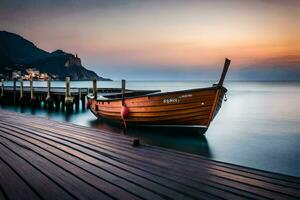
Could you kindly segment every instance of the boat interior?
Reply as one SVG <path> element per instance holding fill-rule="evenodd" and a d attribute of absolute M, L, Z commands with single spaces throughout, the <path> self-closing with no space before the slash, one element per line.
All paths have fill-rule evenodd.
<path fill-rule="evenodd" d="M 126 90 L 124 94 L 124 97 L 127 98 L 140 96 L 152 94 L 161 92 L 161 90 Z M 122 97 L 122 93 L 120 88 L 120 91 L 108 92 L 110 93 L 105 92 L 103 93 L 101 92 L 97 94 L 97 99 L 100 100 L 118 99 L 121 99 Z"/>

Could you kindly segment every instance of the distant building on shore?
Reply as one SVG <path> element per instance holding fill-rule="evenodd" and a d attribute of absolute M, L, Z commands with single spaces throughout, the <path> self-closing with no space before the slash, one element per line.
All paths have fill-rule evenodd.
<path fill-rule="evenodd" d="M 36 68 L 28 68 L 27 70 L 26 68 L 26 73 L 28 74 L 24 74 L 22 77 L 22 79 L 27 80 L 33 79 L 40 80 L 47 80 L 49 77 L 47 73 L 40 73 L 40 71 L 35 69 Z"/>
<path fill-rule="evenodd" d="M 18 79 L 21 78 L 22 74 L 21 71 L 13 71 L 12 74 L 12 79 L 16 79 L 14 78 Z"/>

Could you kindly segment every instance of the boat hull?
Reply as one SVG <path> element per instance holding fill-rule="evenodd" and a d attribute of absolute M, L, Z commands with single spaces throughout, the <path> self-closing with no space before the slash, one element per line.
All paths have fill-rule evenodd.
<path fill-rule="evenodd" d="M 221 107 L 224 95 L 227 91 L 224 87 L 220 86 L 218 87 L 213 87 L 196 89 L 181 91 L 146 95 L 137 97 L 125 98 L 124 105 L 128 108 L 129 116 L 125 119 L 126 123 L 130 124 L 154 126 L 191 126 L 208 127 L 218 112 Z M 122 103 L 122 99 L 95 99 L 89 98 L 90 106 L 91 110 L 97 117 L 123 121 L 121 114 Z"/>

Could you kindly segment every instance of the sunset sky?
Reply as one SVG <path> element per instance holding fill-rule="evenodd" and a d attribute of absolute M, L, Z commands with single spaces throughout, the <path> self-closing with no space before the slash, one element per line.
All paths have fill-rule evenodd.
<path fill-rule="evenodd" d="M 104 1 L 98 0 L 89 1 L 69 0 L 62 1 L 48 0 L 31 0 L 27 1 L 7 0 L 0 0 L 0 29 L 16 33 L 34 42 L 37 46 L 50 52 L 59 49 L 69 52 L 78 54 L 86 68 L 96 71 L 99 75 L 115 79 L 171 79 L 181 80 L 213 79 L 219 76 L 225 57 L 232 59 L 232 64 L 229 74 L 229 79 L 262 79 L 271 80 L 300 79 L 300 0 L 229 0 L 225 1 L 217 0 L 117 0 Z"/>

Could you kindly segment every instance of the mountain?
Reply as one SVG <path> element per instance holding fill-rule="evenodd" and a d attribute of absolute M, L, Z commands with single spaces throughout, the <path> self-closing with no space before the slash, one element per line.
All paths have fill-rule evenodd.
<path fill-rule="evenodd" d="M 0 31 L 0 77 L 5 78 L 12 78 L 13 74 L 21 75 L 24 76 L 28 75 L 29 71 L 37 71 L 41 74 L 46 74 L 54 79 L 63 80 L 67 76 L 71 77 L 71 80 L 91 80 L 95 78 L 99 80 L 111 80 L 105 78 L 99 77 L 95 72 L 88 70 L 81 65 L 81 60 L 78 56 L 73 54 L 67 53 L 61 50 L 57 50 L 51 53 L 41 49 L 36 46 L 31 42 L 16 34 L 4 31 Z"/>

